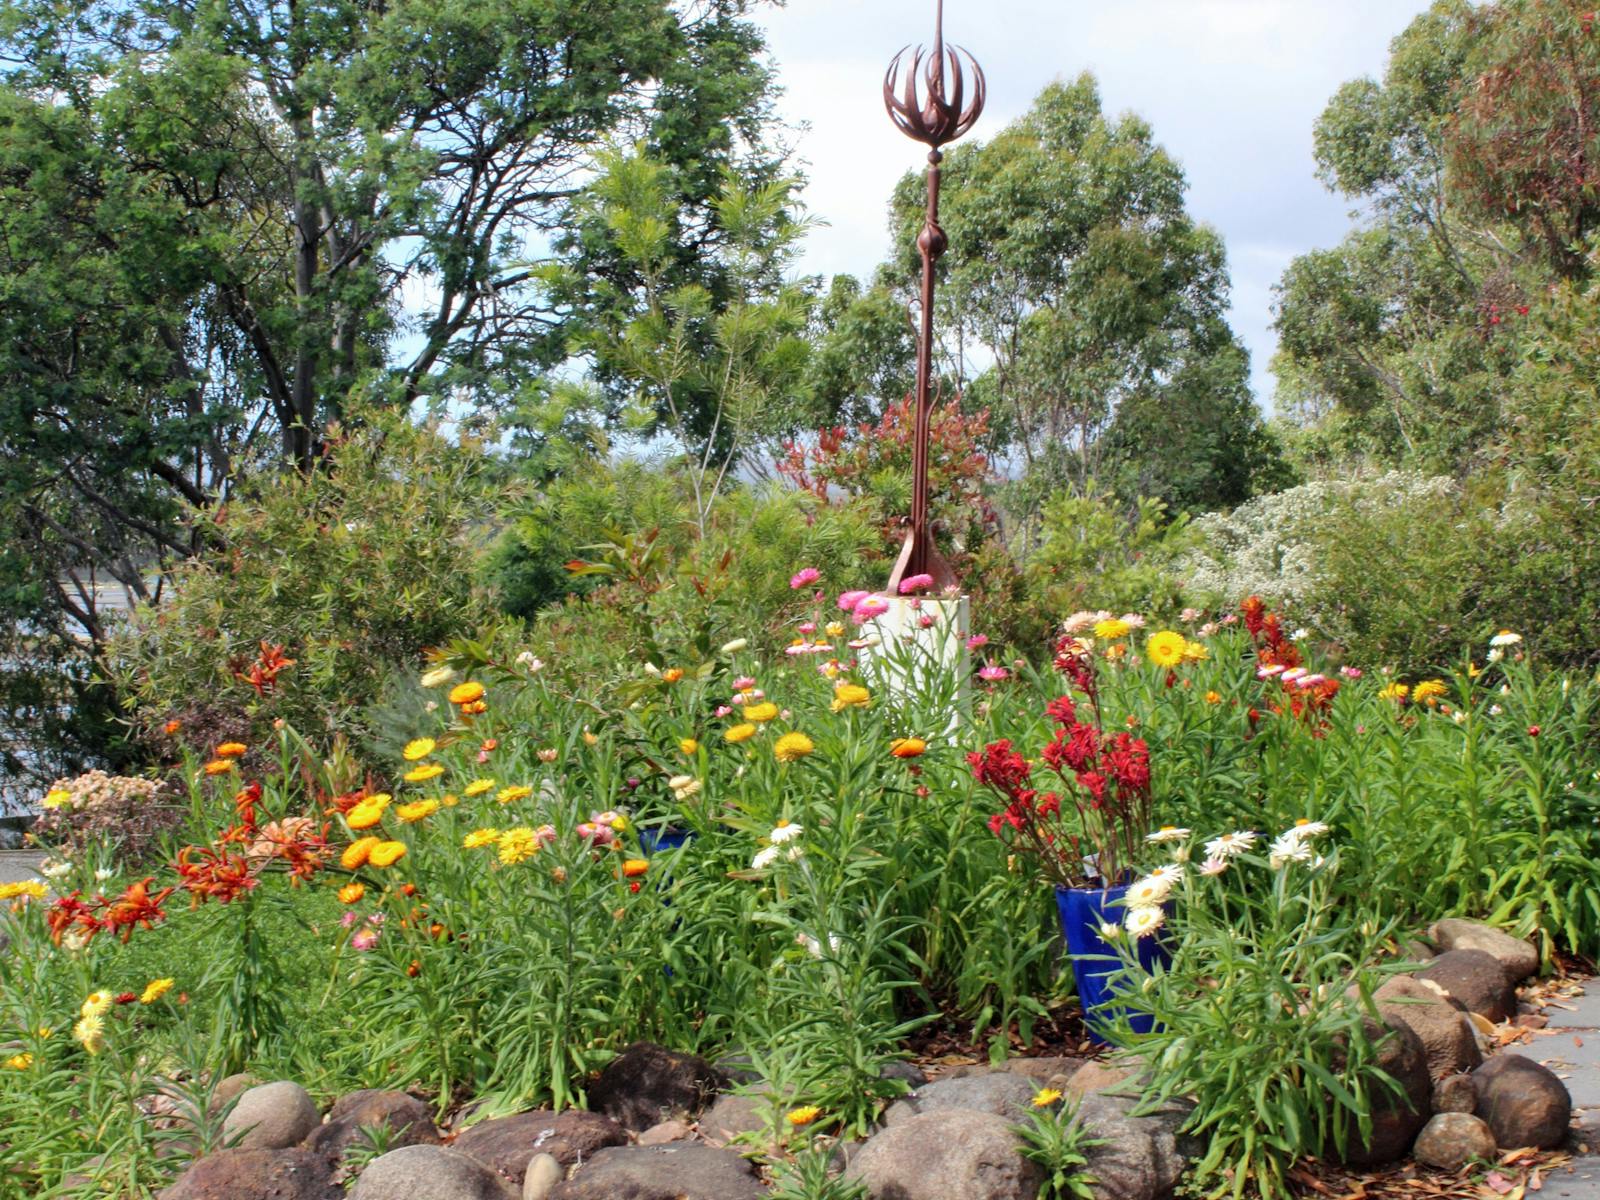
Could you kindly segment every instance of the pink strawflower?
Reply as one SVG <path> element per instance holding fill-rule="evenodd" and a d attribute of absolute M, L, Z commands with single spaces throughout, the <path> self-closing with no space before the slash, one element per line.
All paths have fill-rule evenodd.
<path fill-rule="evenodd" d="M 1345 678 L 1353 680 L 1362 678 L 1363 672 L 1358 668 L 1343 665 L 1340 669 L 1340 674 Z"/>
<path fill-rule="evenodd" d="M 811 567 L 805 567 L 791 577 L 790 583 L 791 589 L 798 590 L 804 588 L 814 583 L 820 578 L 821 574 L 817 568 Z"/>
<path fill-rule="evenodd" d="M 351 949 L 361 952 L 369 951 L 375 947 L 379 940 L 379 934 L 377 930 L 368 928 L 356 933 L 350 940 Z"/>
<path fill-rule="evenodd" d="M 844 592 L 838 597 L 837 606 L 842 612 L 853 612 L 859 603 L 871 594 L 864 590 L 853 590 Z"/>
<path fill-rule="evenodd" d="M 868 593 L 859 600 L 853 609 L 852 618 L 856 624 L 863 624 L 878 617 L 889 610 L 890 606 L 889 600 L 879 595 Z"/>
<path fill-rule="evenodd" d="M 719 719 L 730 715 L 733 711 L 732 707 L 727 705 L 719 705 L 714 711 L 714 716 Z"/>
<path fill-rule="evenodd" d="M 924 614 L 919 617 L 919 626 L 924 629 L 932 627 L 936 623 L 936 619 L 933 615 Z"/>
<path fill-rule="evenodd" d="M 974 651 L 987 645 L 989 640 L 986 635 L 981 634 L 977 634 L 968 638 L 966 642 L 966 648 L 970 651 Z"/>
<path fill-rule="evenodd" d="M 756 687 L 757 681 L 754 677 L 742 676 L 733 681 L 733 687 L 736 692 L 742 692 L 747 691 Z"/>
<path fill-rule="evenodd" d="M 341 915 L 340 922 L 341 926 L 348 929 L 355 924 L 358 919 L 357 913 L 352 910 L 347 910 Z"/>
<path fill-rule="evenodd" d="M 1310 689 L 1326 682 L 1326 677 L 1321 674 L 1313 673 L 1300 675 L 1294 682 L 1300 689 Z"/>
<path fill-rule="evenodd" d="M 1010 671 L 1003 667 L 990 663 L 977 671 L 979 678 L 987 682 L 999 682 L 1010 678 Z"/>
<path fill-rule="evenodd" d="M 1258 668 L 1257 673 L 1258 679 L 1265 680 L 1284 673 L 1284 667 L 1280 664 L 1267 664 Z"/>
<path fill-rule="evenodd" d="M 809 635 L 814 633 L 817 627 L 814 621 L 806 621 L 798 625 L 798 632 L 804 635 Z"/>
<path fill-rule="evenodd" d="M 382 926 L 386 918 L 386 914 L 382 912 L 374 912 L 368 916 L 367 920 L 369 925 L 376 927 Z"/>
<path fill-rule="evenodd" d="M 926 590 L 932 587 L 934 581 L 931 574 L 924 573 L 905 578 L 900 582 L 898 591 L 902 595 L 909 595 L 916 592 Z"/>
<path fill-rule="evenodd" d="M 1141 615 L 1130 613 L 1126 613 L 1121 616 L 1120 620 L 1133 629 L 1140 629 L 1145 627 L 1146 623 L 1146 619 Z"/>

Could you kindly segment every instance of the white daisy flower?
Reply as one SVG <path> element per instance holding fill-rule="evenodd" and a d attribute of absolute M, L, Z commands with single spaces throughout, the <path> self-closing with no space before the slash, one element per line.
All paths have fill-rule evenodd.
<path fill-rule="evenodd" d="M 1330 827 L 1325 823 L 1319 821 L 1301 820 L 1292 827 L 1284 832 L 1282 839 L 1294 838 L 1306 839 L 1320 836 L 1327 833 Z"/>
<path fill-rule="evenodd" d="M 775 845 L 780 845 L 803 836 L 804 831 L 802 826 L 786 821 L 780 821 L 770 834 L 768 840 Z"/>
<path fill-rule="evenodd" d="M 1102 922 L 1099 927 L 1099 934 L 1103 941 L 1113 941 L 1120 937 L 1123 928 L 1118 924 L 1113 922 Z"/>
<path fill-rule="evenodd" d="M 39 873 L 48 879 L 59 879 L 70 873 L 72 869 L 71 861 L 48 859 L 39 866 Z"/>
<path fill-rule="evenodd" d="M 1235 831 L 1221 835 L 1205 844 L 1205 850 L 1208 858 L 1232 858 L 1249 851 L 1260 835 L 1252 831 Z"/>
<path fill-rule="evenodd" d="M 756 870 L 765 870 L 771 867 L 783 853 L 779 847 L 769 846 L 757 852 L 752 861 L 752 868 Z"/>
<path fill-rule="evenodd" d="M 1157 872 L 1136 881 L 1127 888 L 1126 903 L 1130 909 L 1157 906 L 1164 902 L 1170 894 L 1174 881 Z"/>
<path fill-rule="evenodd" d="M 1184 867 L 1176 862 L 1155 868 L 1150 874 L 1151 878 L 1165 881 L 1169 890 L 1182 881 L 1185 873 Z"/>
<path fill-rule="evenodd" d="M 112 878 L 114 872 L 108 868 L 103 867 L 95 870 L 94 875 L 94 879 L 98 882 L 104 882 Z"/>
<path fill-rule="evenodd" d="M 1221 857 L 1208 857 L 1198 868 L 1198 873 L 1203 876 L 1210 877 L 1219 875 L 1225 871 L 1229 865 L 1228 859 Z"/>
<path fill-rule="evenodd" d="M 1124 922 L 1127 931 L 1137 939 L 1152 935 L 1161 927 L 1166 917 L 1162 908 L 1151 906 L 1130 907 Z"/>
<path fill-rule="evenodd" d="M 1157 831 L 1147 834 L 1145 840 L 1151 843 L 1161 843 L 1186 840 L 1191 834 L 1191 830 L 1172 826 L 1163 826 Z"/>
<path fill-rule="evenodd" d="M 1487 659 L 1491 664 L 1500 662 L 1504 656 L 1504 649 L 1494 648 L 1488 652 Z"/>
<path fill-rule="evenodd" d="M 1311 847 L 1301 838 L 1286 834 L 1273 841 L 1268 850 L 1269 866 L 1275 870 L 1281 869 L 1291 862 L 1309 862 L 1312 857 Z"/>
<path fill-rule="evenodd" d="M 1519 644 L 1523 639 L 1520 635 L 1512 631 L 1503 629 L 1490 639 L 1490 647 L 1505 647 Z"/>

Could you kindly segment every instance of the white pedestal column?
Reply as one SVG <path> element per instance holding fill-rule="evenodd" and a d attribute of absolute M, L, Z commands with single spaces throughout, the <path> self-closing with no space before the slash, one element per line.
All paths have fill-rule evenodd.
<path fill-rule="evenodd" d="M 861 636 L 876 638 L 876 643 L 860 651 L 863 673 L 875 688 L 930 723 L 927 732 L 952 731 L 960 724 L 968 705 L 970 689 L 970 653 L 966 644 L 970 634 L 970 600 L 965 596 L 953 599 L 889 597 L 889 609 L 861 627 Z"/>

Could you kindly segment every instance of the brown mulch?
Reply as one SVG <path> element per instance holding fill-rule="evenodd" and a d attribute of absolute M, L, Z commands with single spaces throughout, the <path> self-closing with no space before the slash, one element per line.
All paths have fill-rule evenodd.
<path fill-rule="evenodd" d="M 1572 1156 L 1564 1151 L 1538 1151 L 1525 1149 L 1503 1152 L 1494 1167 L 1467 1167 L 1458 1172 L 1437 1171 L 1408 1160 L 1381 1168 L 1346 1169 L 1308 1158 L 1289 1173 L 1295 1196 L 1337 1200 L 1418 1200 L 1524 1200 L 1543 1191 L 1548 1173 L 1567 1164 Z"/>
<path fill-rule="evenodd" d="M 972 1021 L 947 1008 L 933 1021 L 913 1032 L 906 1041 L 914 1062 L 921 1066 L 971 1065 L 988 1061 L 992 1030 L 986 1030 L 975 1036 Z M 1083 1022 L 1081 1009 L 1074 1003 L 1055 1008 L 1047 1017 L 1034 1020 L 1030 1041 L 1024 1042 L 1014 1027 L 1008 1033 L 1008 1058 L 1066 1057 L 1087 1059 L 1101 1057 L 1105 1049 L 1090 1041 Z"/>

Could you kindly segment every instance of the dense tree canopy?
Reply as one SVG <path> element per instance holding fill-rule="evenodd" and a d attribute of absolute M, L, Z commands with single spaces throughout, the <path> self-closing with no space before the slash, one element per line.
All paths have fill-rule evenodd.
<path fill-rule="evenodd" d="M 1433 470 L 1465 471 L 1491 454 L 1503 422 L 1506 379 L 1516 360 L 1513 331 L 1551 283 L 1587 274 L 1586 243 L 1600 225 L 1600 49 L 1592 10 L 1576 0 L 1508 0 L 1480 7 L 1463 0 L 1440 0 L 1395 40 L 1383 80 L 1353 80 L 1336 93 L 1316 126 L 1316 151 L 1322 177 L 1333 189 L 1365 206 L 1367 218 L 1340 246 L 1296 258 L 1279 286 L 1280 409 L 1313 430 L 1323 452 L 1337 456 L 1352 452 Z"/>
<path fill-rule="evenodd" d="M 366 407 L 430 404 L 468 416 L 512 403 L 568 355 L 574 303 L 549 286 L 544 265 L 604 144 L 636 140 L 674 167 L 677 199 L 692 212 L 682 254 L 718 241 L 713 199 L 728 174 L 770 178 L 777 156 L 766 143 L 770 78 L 750 0 L 405 0 L 378 6 L 334 0 L 312 5 L 271 0 L 0 0 L 0 510 L 24 576 L 6 591 L 8 626 L 31 653 L 42 636 L 103 638 L 100 582 L 146 600 L 169 564 L 198 548 L 194 509 L 223 500 L 241 474 L 286 461 L 306 471 L 321 458 L 327 425 Z"/>

